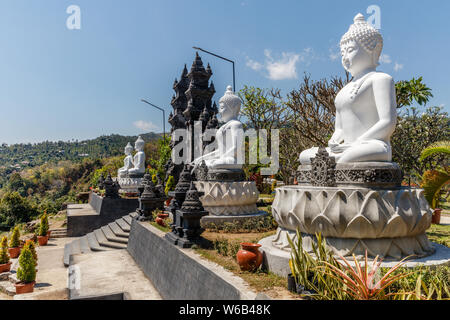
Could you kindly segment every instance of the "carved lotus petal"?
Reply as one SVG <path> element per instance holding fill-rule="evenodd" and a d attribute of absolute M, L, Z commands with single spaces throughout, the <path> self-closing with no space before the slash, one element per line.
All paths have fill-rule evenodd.
<path fill-rule="evenodd" d="M 376 238 L 376 233 L 370 221 L 366 217 L 362 215 L 358 215 L 353 218 L 347 226 L 341 237 L 348 238 Z"/>
<path fill-rule="evenodd" d="M 314 232 L 319 232 L 328 236 L 335 237 L 339 235 L 337 231 L 334 227 L 332 221 L 330 221 L 327 217 L 323 215 L 319 215 L 314 218 L 311 224 L 311 227 Z"/>
<path fill-rule="evenodd" d="M 396 206 L 398 214 L 403 218 L 408 228 L 406 235 L 407 234 L 412 231 L 416 224 L 419 217 L 416 212 L 420 212 L 420 205 L 414 196 L 414 192 L 399 192 L 397 196 L 397 201 Z"/>
<path fill-rule="evenodd" d="M 366 196 L 364 201 L 361 207 L 360 214 L 367 218 L 368 222 L 369 220 L 373 229 L 372 233 L 376 235 L 374 236 L 379 236 L 385 227 L 386 223 L 389 218 L 389 214 L 385 210 L 384 206 L 379 193 L 375 191 L 370 191 Z"/>
<path fill-rule="evenodd" d="M 315 195 L 318 195 L 311 192 L 305 192 L 305 202 L 303 214 L 303 219 L 306 230 L 305 231 L 309 233 L 314 233 L 312 226 L 312 222 L 315 217 L 321 212 L 321 208 L 320 201 Z M 320 196 L 319 194 L 319 198 L 320 200 Z"/>
<path fill-rule="evenodd" d="M 431 213 L 425 212 L 421 217 L 421 218 L 411 231 L 410 234 L 411 235 L 416 235 L 424 233 L 430 226 L 431 225 L 432 215 Z"/>
<path fill-rule="evenodd" d="M 401 216 L 395 213 L 387 223 L 384 229 L 380 234 L 379 237 L 391 238 L 404 236 L 409 234 L 408 233 L 409 228 L 408 226 Z"/>
<path fill-rule="evenodd" d="M 358 213 L 351 210 L 351 206 L 347 206 L 348 203 L 346 194 L 342 191 L 338 190 L 337 192 L 332 195 L 330 201 L 328 202 L 323 214 L 331 223 L 336 231 L 338 235 L 343 233 L 346 227 L 345 220 L 352 220 L 350 219 Z"/>

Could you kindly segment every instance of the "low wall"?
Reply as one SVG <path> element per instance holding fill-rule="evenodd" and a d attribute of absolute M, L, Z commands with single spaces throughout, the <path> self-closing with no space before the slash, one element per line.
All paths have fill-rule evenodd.
<path fill-rule="evenodd" d="M 224 300 L 255 299 L 256 295 L 241 278 L 235 276 L 218 265 L 202 258 L 191 249 L 182 249 L 172 244 L 164 239 L 164 233 L 150 225 L 133 219 L 127 250 L 164 299 L 201 300 Z"/>
<path fill-rule="evenodd" d="M 67 236 L 70 237 L 82 236 L 122 217 L 136 210 L 139 206 L 138 199 L 125 199 L 121 198 L 117 199 L 113 199 L 101 197 L 95 193 L 90 193 L 88 210 L 84 209 L 82 213 L 78 213 L 78 209 L 72 210 L 68 209 L 67 220 Z"/>

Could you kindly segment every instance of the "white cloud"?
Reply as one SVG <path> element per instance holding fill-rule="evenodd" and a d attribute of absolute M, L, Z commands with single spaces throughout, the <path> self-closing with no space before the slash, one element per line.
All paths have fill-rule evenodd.
<path fill-rule="evenodd" d="M 381 63 L 390 64 L 392 61 L 389 55 L 387 54 L 382 54 L 379 59 L 380 64 Z"/>
<path fill-rule="evenodd" d="M 300 58 L 300 54 L 297 54 L 289 52 L 282 52 L 281 59 L 277 60 L 274 59 L 271 54 L 271 51 L 266 49 L 264 53 L 266 57 L 266 68 L 268 72 L 268 78 L 272 80 L 297 79 L 296 65 Z"/>
<path fill-rule="evenodd" d="M 140 120 L 133 122 L 133 125 L 137 128 L 142 130 L 143 131 L 147 132 L 152 131 L 158 129 L 158 126 L 157 126 L 151 122 L 148 122 L 143 120 Z"/>
<path fill-rule="evenodd" d="M 400 63 L 395 62 L 394 68 L 394 72 L 395 70 L 396 72 L 402 69 L 403 69 L 404 65 L 402 64 L 398 64 Z"/>
<path fill-rule="evenodd" d="M 258 71 L 262 69 L 263 67 L 264 66 L 260 63 L 251 59 L 250 60 L 247 56 L 248 61 L 247 59 L 246 66 L 247 66 L 256 71 Z"/>
<path fill-rule="evenodd" d="M 310 64 L 312 60 L 317 58 L 312 47 L 307 47 L 301 53 L 289 52 L 281 52 L 281 56 L 279 55 L 274 57 L 271 50 L 267 49 L 264 50 L 265 61 L 262 63 L 254 60 L 247 57 L 246 66 L 256 71 L 264 71 L 266 77 L 272 80 L 297 79 L 297 63 L 302 61 L 306 66 Z"/>

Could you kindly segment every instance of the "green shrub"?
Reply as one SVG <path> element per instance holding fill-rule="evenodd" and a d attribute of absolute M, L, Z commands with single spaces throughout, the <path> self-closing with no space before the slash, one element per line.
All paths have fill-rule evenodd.
<path fill-rule="evenodd" d="M 230 241 L 226 240 L 228 239 L 218 238 L 220 239 L 215 239 L 213 242 L 213 247 L 217 252 L 223 256 L 229 256 L 235 259 L 238 251 L 239 251 L 240 247 L 240 242 Z"/>
<path fill-rule="evenodd" d="M 1 241 L 0 248 L 0 264 L 5 264 L 9 262 L 10 260 L 10 258 L 8 252 L 7 238 L 8 237 L 4 236 Z"/>
<path fill-rule="evenodd" d="M 38 259 L 36 249 L 36 245 L 34 241 L 32 240 L 27 240 L 23 248 L 25 249 L 26 248 L 30 249 L 31 253 L 32 251 L 33 258 L 35 261 L 36 263 Z"/>
<path fill-rule="evenodd" d="M 41 217 L 40 222 L 38 235 L 41 236 L 46 236 L 49 229 L 48 218 L 46 213 L 44 213 Z"/>
<path fill-rule="evenodd" d="M 28 248 L 23 248 L 19 257 L 19 267 L 17 270 L 17 278 L 21 281 L 25 283 L 29 283 L 35 281 L 36 277 L 36 263 L 33 257 L 33 255 L 30 249 Z"/>
<path fill-rule="evenodd" d="M 173 176 L 169 176 L 169 177 L 166 184 L 165 191 L 165 193 L 167 196 L 169 191 L 173 191 L 175 188 L 175 183 L 174 178 Z"/>
<path fill-rule="evenodd" d="M 14 227 L 10 241 L 9 246 L 11 248 L 19 247 L 20 245 L 20 231 L 18 226 L 17 226 L 15 227 Z"/>

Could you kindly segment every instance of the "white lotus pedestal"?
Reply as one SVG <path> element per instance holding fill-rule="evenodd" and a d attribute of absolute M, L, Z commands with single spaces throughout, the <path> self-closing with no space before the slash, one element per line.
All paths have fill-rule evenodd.
<path fill-rule="evenodd" d="M 270 271 L 283 275 L 289 274 L 290 246 L 288 240 L 288 236 L 296 243 L 296 229 L 301 232 L 303 249 L 311 253 L 312 249 L 311 244 L 316 241 L 315 233 L 320 233 L 325 237 L 327 246 L 337 255 L 347 257 L 354 254 L 358 257 L 364 257 L 366 250 L 370 258 L 380 255 L 387 265 L 413 254 L 409 267 L 419 264 L 430 265 L 448 264 L 450 260 L 450 249 L 430 242 L 425 232 L 431 225 L 432 212 L 421 189 L 398 186 L 398 174 L 394 172 L 393 164 L 338 164 L 331 169 L 325 164 L 320 168 L 300 166 L 298 180 L 304 183 L 294 186 L 285 186 L 277 188 L 272 208 L 273 215 L 279 226 L 275 235 L 262 239 L 260 243 L 264 252 L 264 264 Z M 309 174 L 304 173 L 309 170 Z"/>
<path fill-rule="evenodd" d="M 119 183 L 120 187 L 119 193 L 137 193 L 139 192 L 138 188 L 141 186 L 143 177 L 124 177 L 122 178 L 117 178 L 117 182 Z"/>
<path fill-rule="evenodd" d="M 212 224 L 217 227 L 226 223 L 241 222 L 253 219 L 258 219 L 269 214 L 264 211 L 259 211 L 256 205 L 259 195 L 255 182 L 251 181 L 228 182 L 214 181 L 195 181 L 196 189 L 204 193 L 200 198 L 202 205 L 209 215 L 202 218 L 201 223 L 203 227 L 207 227 Z"/>

